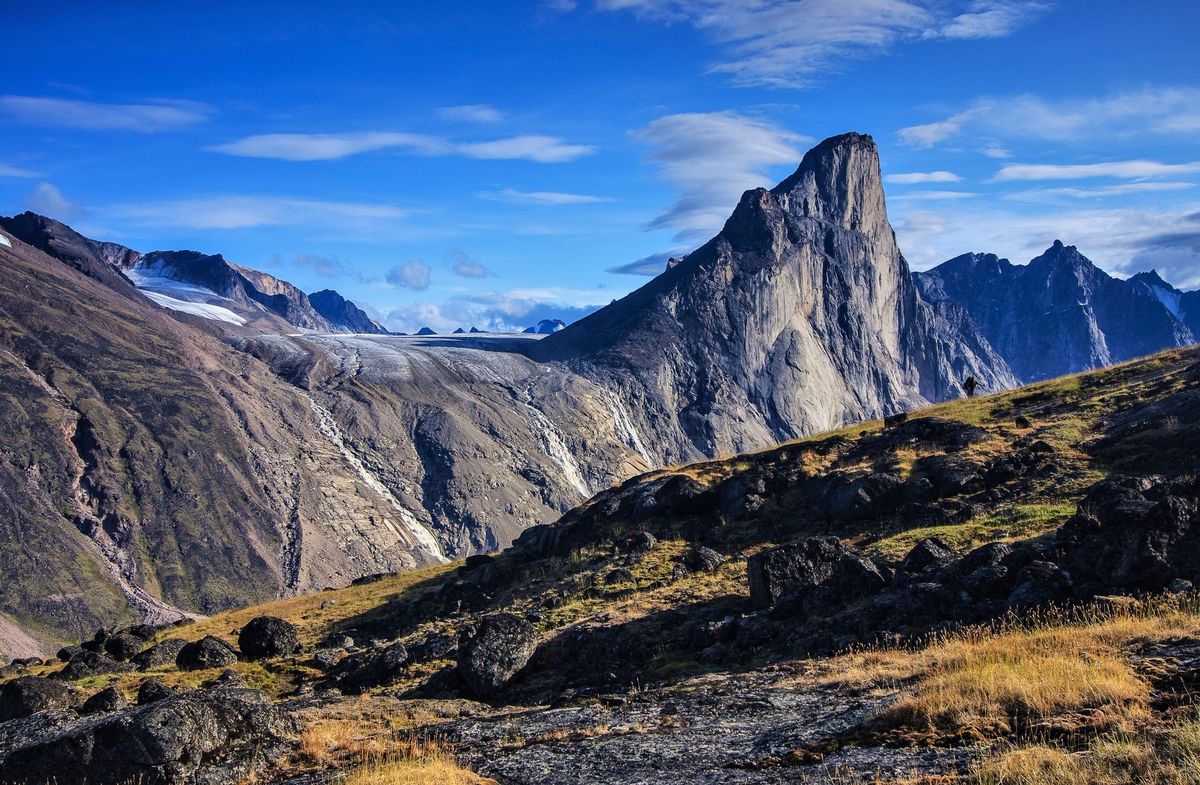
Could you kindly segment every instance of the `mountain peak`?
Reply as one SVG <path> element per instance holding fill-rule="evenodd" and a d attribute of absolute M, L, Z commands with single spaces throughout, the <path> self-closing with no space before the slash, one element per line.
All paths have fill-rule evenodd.
<path fill-rule="evenodd" d="M 887 227 L 887 222 L 878 149 L 871 136 L 854 132 L 827 138 L 807 152 L 795 172 L 770 191 L 775 195 L 786 195 L 793 207 L 805 216 L 839 225 L 846 229 L 872 234 Z"/>
<path fill-rule="evenodd" d="M 1144 283 L 1148 285 L 1166 289 L 1172 291 L 1177 291 L 1175 287 L 1163 279 L 1155 268 L 1145 272 L 1140 272 L 1130 277 L 1129 281 L 1135 281 Z"/>

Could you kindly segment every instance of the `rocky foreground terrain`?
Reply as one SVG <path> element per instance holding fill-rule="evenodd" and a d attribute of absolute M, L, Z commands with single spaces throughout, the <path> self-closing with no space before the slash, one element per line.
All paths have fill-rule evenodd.
<path fill-rule="evenodd" d="M 651 471 L 601 492 L 554 523 L 528 529 L 506 550 L 176 624 L 100 630 L 52 659 L 13 661 L 0 674 L 0 781 L 17 783 L 222 782 L 333 783 L 715 783 L 850 782 L 973 783 L 1195 782 L 1200 774 L 1200 716 L 1194 703 L 1200 663 L 1200 349 L 1185 349 L 991 396 L 948 403 L 739 456 Z"/>
<path fill-rule="evenodd" d="M 870 137 L 852 132 L 819 143 L 782 184 L 747 192 L 717 236 L 640 289 L 571 326 L 545 321 L 530 335 L 391 336 L 334 291 L 312 293 L 207 251 L 138 251 L 84 237 L 56 221 L 28 213 L 0 221 L 0 434 L 0 497 L 11 511 L 0 523 L 0 655 L 45 656 L 97 628 L 206 615 L 269 599 L 347 585 L 355 579 L 500 549 L 605 490 L 647 470 L 740 452 L 957 397 L 968 374 L 993 393 L 1031 379 L 1099 366 L 1193 340 L 1194 297 L 1148 277 L 1114 282 L 1070 247 L 1058 246 L 1025 268 L 980 255 L 912 277 L 888 222 L 877 150 Z"/>

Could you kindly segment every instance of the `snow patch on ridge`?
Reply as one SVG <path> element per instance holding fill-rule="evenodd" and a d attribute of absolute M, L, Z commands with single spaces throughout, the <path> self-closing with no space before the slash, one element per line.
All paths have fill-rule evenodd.
<path fill-rule="evenodd" d="M 1180 304 L 1181 292 L 1169 290 L 1163 287 L 1153 285 L 1149 285 L 1150 290 L 1163 306 L 1174 316 L 1182 321 L 1183 317 L 1181 306 Z"/>
<path fill-rule="evenodd" d="M 126 275 L 143 294 L 162 307 L 240 326 L 246 324 L 247 320 L 222 304 L 234 302 L 204 287 L 178 281 L 161 274 L 164 269 L 161 265 L 151 265 L 124 271 Z"/>
<path fill-rule="evenodd" d="M 227 308 L 212 304 L 187 301 L 149 290 L 142 290 L 142 293 L 158 305 L 169 309 L 187 313 L 209 319 L 233 324 L 239 326 L 244 325 L 247 320 Z"/>

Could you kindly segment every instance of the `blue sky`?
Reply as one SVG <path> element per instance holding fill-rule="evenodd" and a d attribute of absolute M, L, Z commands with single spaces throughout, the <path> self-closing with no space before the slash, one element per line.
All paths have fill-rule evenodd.
<path fill-rule="evenodd" d="M 1101 0 L 556 0 L 550 2 L 322 3 L 297 1 L 253 5 L 213 2 L 185 10 L 148 2 L 26 4 L 7 9 L 0 71 L 0 213 L 33 209 L 63 219 L 86 233 L 143 250 L 188 248 L 214 253 L 290 280 L 307 290 L 335 287 L 396 329 L 521 326 L 549 316 L 570 319 L 638 287 L 670 252 L 686 252 L 717 231 L 745 188 L 777 183 L 816 140 L 852 129 L 873 134 L 880 146 L 891 218 L 906 257 L 919 270 L 966 251 L 990 251 L 1023 263 L 1060 237 L 1116 275 L 1153 267 L 1182 288 L 1200 287 L 1200 4 L 1178 0 L 1134 4 Z"/>

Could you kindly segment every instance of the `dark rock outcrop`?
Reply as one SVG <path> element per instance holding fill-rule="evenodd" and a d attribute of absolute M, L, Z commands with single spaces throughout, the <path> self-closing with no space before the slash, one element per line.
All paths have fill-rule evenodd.
<path fill-rule="evenodd" d="M 142 706 L 172 697 L 178 694 L 178 690 L 168 686 L 156 679 L 145 679 L 139 686 L 136 699 L 137 705 Z"/>
<path fill-rule="evenodd" d="M 132 664 L 118 661 L 98 652 L 85 650 L 71 659 L 63 668 L 54 674 L 55 678 L 66 680 L 76 680 L 93 676 L 130 671 L 135 668 Z"/>
<path fill-rule="evenodd" d="M 330 674 L 337 688 L 348 694 L 358 694 L 365 690 L 390 683 L 401 676 L 409 659 L 408 651 L 402 643 L 393 643 L 378 651 L 363 652 L 346 657 L 338 662 L 331 670 Z"/>
<path fill-rule="evenodd" d="M 5 682 L 0 688 L 0 722 L 23 718 L 44 710 L 71 708 L 79 704 L 79 695 L 75 689 L 58 681 L 39 677 L 25 676 Z"/>
<path fill-rule="evenodd" d="M 181 647 L 176 659 L 176 665 L 182 670 L 196 670 L 228 666 L 237 662 L 237 654 L 232 646 L 220 639 L 210 635 Z"/>
<path fill-rule="evenodd" d="M 1063 564 L 1087 592 L 1100 593 L 1113 589 L 1135 589 L 1160 590 L 1177 577 L 1195 583 L 1200 580 L 1200 480 L 1189 478 L 1172 481 L 1116 476 L 1093 487 L 1079 507 L 1079 512 L 1058 531 L 1056 545 L 1063 553 Z"/>
<path fill-rule="evenodd" d="M 145 638 L 129 632 L 122 632 L 107 638 L 104 642 L 104 650 L 115 659 L 123 661 L 130 660 L 147 648 L 148 642 Z"/>
<path fill-rule="evenodd" d="M 777 547 L 752 556 L 748 561 L 748 578 L 751 600 L 756 606 L 812 614 L 879 592 L 887 581 L 872 562 L 847 550 L 836 537 L 810 537 L 796 543 Z"/>
<path fill-rule="evenodd" d="M 295 724 L 260 691 L 248 689 L 220 689 L 169 697 L 147 705 L 31 730 L 27 736 L 0 754 L 0 781 L 17 785 L 42 785 L 49 780 L 62 785 L 113 785 L 128 782 L 152 782 L 167 785 L 217 785 L 242 780 L 282 754 L 283 736 L 296 731 Z"/>
<path fill-rule="evenodd" d="M 336 328 L 350 333 L 379 334 L 388 334 L 387 330 L 373 320 L 361 309 L 334 290 L 326 289 L 308 295 L 309 301 L 314 309 L 332 325 Z"/>
<path fill-rule="evenodd" d="M 188 643 L 182 638 L 167 638 L 148 649 L 136 655 L 131 661 L 140 670 L 147 670 L 165 666 L 174 665 L 181 650 Z"/>
<path fill-rule="evenodd" d="M 465 636 L 459 645 L 457 666 L 460 674 L 476 695 L 485 698 L 495 695 L 528 663 L 537 646 L 537 636 L 535 630 L 527 621 L 511 614 L 504 613 L 485 617 L 472 635 Z"/>
<path fill-rule="evenodd" d="M 291 656 L 300 650 L 300 643 L 296 627 L 288 621 L 276 617 L 262 616 L 253 619 L 244 626 L 238 635 L 238 648 L 247 659 L 254 660 Z"/>
<path fill-rule="evenodd" d="M 114 686 L 110 686 L 98 692 L 87 699 L 80 708 L 80 714 L 92 714 L 116 711 L 127 708 L 129 704 L 121 691 Z"/>

